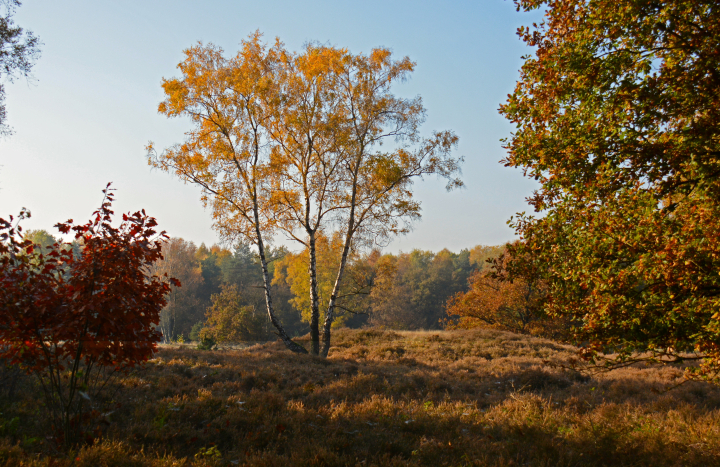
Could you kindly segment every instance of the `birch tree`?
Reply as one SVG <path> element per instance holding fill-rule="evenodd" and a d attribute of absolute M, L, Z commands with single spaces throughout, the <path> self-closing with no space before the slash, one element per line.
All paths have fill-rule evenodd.
<path fill-rule="evenodd" d="M 424 122 L 426 112 L 420 97 L 406 99 L 395 96 L 390 89 L 394 83 L 405 81 L 416 65 L 407 57 L 394 61 L 388 49 L 377 48 L 368 55 L 348 56 L 341 71 L 339 87 L 347 114 L 343 123 L 344 141 L 339 188 L 340 207 L 337 211 L 337 225 L 344 235 L 344 244 L 334 286 L 325 315 L 322 355 L 327 356 L 331 341 L 331 330 L 348 256 L 353 248 L 358 248 L 364 243 L 381 244 L 388 239 L 408 232 L 412 222 L 420 218 L 421 204 L 413 198 L 412 188 L 414 181 L 428 175 L 436 175 L 448 180 L 447 190 L 464 185 L 458 176 L 462 159 L 452 157 L 452 151 L 459 139 L 452 131 L 435 132 L 428 138 L 420 138 L 419 127 Z M 396 149 L 388 151 L 382 151 L 382 142 L 395 143 Z"/>
<path fill-rule="evenodd" d="M 273 195 L 272 203 L 278 226 L 291 239 L 301 244 L 308 252 L 311 353 L 319 354 L 319 332 L 320 302 L 318 286 L 317 247 L 318 236 L 338 208 L 339 173 L 345 152 L 343 126 L 346 113 L 337 88 L 339 71 L 348 55 L 346 50 L 309 44 L 301 54 L 283 52 L 277 71 L 275 93 L 269 104 L 273 111 L 268 123 L 270 137 L 274 143 L 272 155 Z"/>
<path fill-rule="evenodd" d="M 420 98 L 404 99 L 395 97 L 390 90 L 393 84 L 406 78 L 415 66 L 407 57 L 394 62 L 388 49 L 375 49 L 368 55 L 353 55 L 345 49 L 308 44 L 301 53 L 289 53 L 278 40 L 269 50 L 260 40 L 259 32 L 243 42 L 241 51 L 233 60 L 225 60 L 219 47 L 199 45 L 186 51 L 187 60 L 179 65 L 184 78 L 163 81 L 167 99 L 160 106 L 160 112 L 169 116 L 188 115 L 196 125 L 184 144 L 170 148 L 158 156 L 150 147 L 150 163 L 204 188 L 203 201 L 213 207 L 214 225 L 227 238 L 242 236 L 257 246 L 262 265 L 268 312 L 283 341 L 293 350 L 302 351 L 292 343 L 274 316 L 263 238 L 270 239 L 280 231 L 307 249 L 312 353 L 328 356 L 331 329 L 350 252 L 408 231 L 412 222 L 420 217 L 420 203 L 412 198 L 413 180 L 432 174 L 449 179 L 448 189 L 463 185 L 457 177 L 460 160 L 450 156 L 458 138 L 450 131 L 438 132 L 423 140 L 418 130 L 426 115 Z M 323 347 L 320 351 L 320 308 L 317 263 L 317 235 L 341 235 L 343 245 L 323 326 Z M 394 148 L 381 152 L 381 143 L 391 141 Z"/>
<path fill-rule="evenodd" d="M 257 32 L 242 43 L 240 52 L 232 59 L 223 58 L 223 50 L 216 46 L 199 44 L 185 51 L 186 59 L 178 65 L 183 77 L 162 81 L 166 97 L 159 107 L 159 112 L 169 117 L 187 116 L 193 121 L 194 128 L 186 134 L 186 141 L 157 154 L 151 142 L 148 148 L 148 161 L 152 166 L 174 174 L 183 180 L 200 186 L 203 190 L 202 200 L 205 206 L 211 206 L 215 228 L 226 239 L 243 238 L 257 247 L 262 271 L 267 313 L 280 338 L 289 349 L 295 352 L 306 353 L 305 349 L 290 339 L 274 312 L 266 255 L 266 239 L 272 237 L 276 227 L 275 216 L 271 209 L 270 158 L 271 149 L 265 124 L 268 118 L 266 103 L 268 94 L 272 92 L 274 73 L 283 47 L 279 42 L 269 49 L 261 41 Z"/>

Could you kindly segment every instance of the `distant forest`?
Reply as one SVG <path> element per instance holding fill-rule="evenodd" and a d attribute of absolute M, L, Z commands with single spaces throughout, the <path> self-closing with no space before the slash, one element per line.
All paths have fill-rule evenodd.
<path fill-rule="evenodd" d="M 335 326 L 355 328 L 372 325 L 393 329 L 440 329 L 444 323 L 446 303 L 451 296 L 468 289 L 468 278 L 476 271 L 487 267 L 486 259 L 501 253 L 502 247 L 478 246 L 455 254 L 446 249 L 438 252 L 415 250 L 409 253 L 384 254 L 377 250 L 353 258 L 349 265 L 348 278 L 343 287 Z M 251 327 L 242 340 L 264 340 L 274 337 L 274 329 L 266 317 L 261 271 L 256 254 L 249 245 L 241 243 L 230 249 L 217 246 L 208 247 L 173 237 L 164 249 L 164 260 L 158 263 L 158 271 L 179 278 L 183 287 L 172 289 L 167 307 L 163 310 L 161 325 L 166 340 L 188 339 L 195 340 L 211 312 L 222 313 L 222 306 L 248 309 L 257 318 L 262 317 L 262 325 Z M 273 299 L 279 316 L 291 337 L 309 333 L 309 304 L 307 300 L 309 277 L 302 253 L 294 254 L 281 247 L 272 250 L 269 271 L 272 277 Z M 320 242 L 318 267 L 320 304 L 327 303 L 332 284 L 331 258 L 337 258 L 331 253 L 338 242 L 325 239 Z M 242 327 L 244 323 L 235 323 L 235 328 Z"/>
<path fill-rule="evenodd" d="M 377 326 L 396 330 L 441 329 L 446 319 L 446 304 L 453 295 L 469 290 L 468 280 L 474 272 L 489 269 L 486 259 L 500 255 L 503 246 L 478 246 L 455 253 L 445 249 L 437 252 L 417 250 L 405 253 L 392 254 L 374 250 L 367 254 L 354 256 L 350 262 L 347 280 L 342 289 L 341 301 L 335 326 L 354 328 Z M 163 249 L 164 259 L 156 264 L 156 273 L 178 278 L 183 286 L 171 288 L 168 304 L 162 312 L 160 325 L 164 341 L 197 340 L 212 311 L 222 312 L 221 308 L 229 306 L 236 308 L 229 313 L 254 323 L 235 323 L 235 328 L 246 328 L 243 340 L 265 340 L 274 338 L 273 327 L 267 318 L 261 272 L 255 251 L 247 244 L 239 243 L 233 248 L 199 245 L 181 238 L 171 238 Z M 272 277 L 274 304 L 291 337 L 309 333 L 309 305 L 306 300 L 309 278 L 304 257 L 307 252 L 293 253 L 282 247 L 271 249 L 269 271 Z M 340 245 L 338 240 L 323 238 L 319 241 L 319 288 L 321 305 L 326 303 L 331 289 L 333 252 Z M 56 240 L 45 230 L 28 231 L 27 238 L 42 246 L 50 245 Z M 250 314 L 238 314 L 239 309 L 247 309 Z"/>

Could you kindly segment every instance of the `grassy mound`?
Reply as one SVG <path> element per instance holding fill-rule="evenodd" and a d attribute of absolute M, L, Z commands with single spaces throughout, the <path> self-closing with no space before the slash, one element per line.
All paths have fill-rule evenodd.
<path fill-rule="evenodd" d="M 163 348 L 145 368 L 123 381 L 121 389 L 99 408 L 98 439 L 70 455 L 53 453 L 38 405 L 40 394 L 29 379 L 13 401 L 3 401 L 0 452 L 0 464 L 29 466 L 242 465 L 274 466 L 417 465 L 657 466 L 720 465 L 720 389 L 705 383 L 687 383 L 668 391 L 681 381 L 681 368 L 634 366 L 591 378 L 547 364 L 569 362 L 574 356 L 573 349 L 550 341 L 494 331 L 393 332 L 373 330 L 339 330 L 328 360 L 288 353 L 277 343 L 257 345 L 240 350 L 202 351 L 186 348 Z"/>

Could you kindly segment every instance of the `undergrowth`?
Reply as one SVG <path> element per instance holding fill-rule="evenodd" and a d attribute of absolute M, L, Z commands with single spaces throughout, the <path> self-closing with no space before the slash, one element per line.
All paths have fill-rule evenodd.
<path fill-rule="evenodd" d="M 188 347 L 163 347 L 144 368 L 126 379 L 111 400 L 95 401 L 94 438 L 73 452 L 62 452 L 52 445 L 50 428 L 46 426 L 38 390 L 30 378 L 17 382 L 14 397 L 3 401 L 0 419 L 0 463 L 12 466 L 210 466 L 229 465 L 280 466 L 410 465 L 657 466 L 720 465 L 720 389 L 707 383 L 691 382 L 669 389 L 682 381 L 682 368 L 639 365 L 592 377 L 547 364 L 568 362 L 575 357 L 572 348 L 546 340 L 487 330 L 428 332 L 397 332 L 368 329 L 338 331 L 328 359 L 289 353 L 278 343 L 259 344 L 239 350 L 202 351 Z"/>

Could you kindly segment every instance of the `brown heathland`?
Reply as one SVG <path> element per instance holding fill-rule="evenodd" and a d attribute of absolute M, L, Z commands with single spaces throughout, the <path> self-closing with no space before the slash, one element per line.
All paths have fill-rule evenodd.
<path fill-rule="evenodd" d="M 328 359 L 292 354 L 274 342 L 239 350 L 201 351 L 188 348 L 162 348 L 145 368 L 125 380 L 112 400 L 97 406 L 102 437 L 68 456 L 51 453 L 37 402 L 40 394 L 27 379 L 15 400 L 3 402 L 0 459 L 4 465 L 50 466 L 251 465 L 263 466 L 426 465 L 568 466 L 589 465 L 707 466 L 720 464 L 720 388 L 696 381 L 667 390 L 682 381 L 681 368 L 637 366 L 590 377 L 549 365 L 573 360 L 573 349 L 550 341 L 491 330 L 424 332 L 398 332 L 371 330 L 340 330 Z"/>

